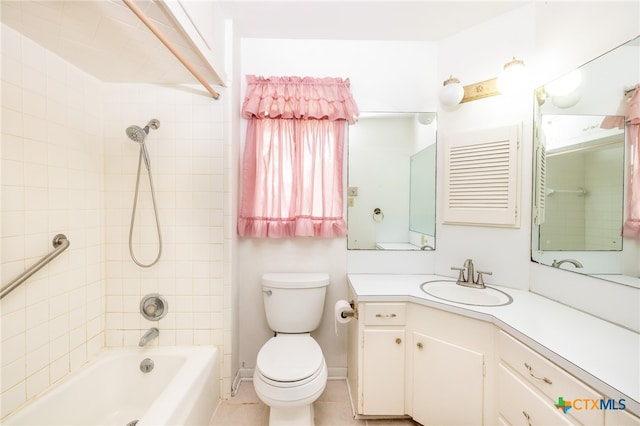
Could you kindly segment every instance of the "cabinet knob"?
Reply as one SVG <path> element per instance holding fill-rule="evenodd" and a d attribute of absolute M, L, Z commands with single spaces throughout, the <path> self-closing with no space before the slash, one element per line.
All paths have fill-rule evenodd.
<path fill-rule="evenodd" d="M 416 346 L 417 346 L 418 349 L 422 350 L 424 346 L 422 342 L 418 342 Z"/>
<path fill-rule="evenodd" d="M 400 344 L 402 343 L 402 339 L 400 338 L 396 338 L 395 341 L 396 344 Z"/>

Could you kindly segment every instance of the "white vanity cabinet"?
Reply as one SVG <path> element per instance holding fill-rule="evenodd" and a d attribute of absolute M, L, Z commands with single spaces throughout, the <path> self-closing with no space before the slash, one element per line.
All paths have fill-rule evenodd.
<path fill-rule="evenodd" d="M 384 276 L 356 274 L 350 277 L 350 296 L 356 303 L 357 319 L 349 322 L 348 383 L 356 415 L 383 417 L 409 416 L 422 425 L 517 425 L 530 426 L 545 425 L 640 426 L 634 400 L 625 401 L 619 399 L 622 393 L 596 379 L 594 373 L 582 372 L 580 365 L 573 363 L 571 352 L 580 350 L 561 339 L 550 320 L 532 325 L 528 312 L 545 309 L 569 324 L 586 323 L 609 330 L 609 334 L 601 333 L 600 339 L 625 354 L 634 347 L 626 333 L 572 311 L 562 309 L 550 302 L 525 292 L 518 293 L 523 311 L 497 307 L 495 313 L 421 299 L 414 287 L 425 281 L 423 276 L 402 276 L 391 278 Z M 615 358 L 623 362 L 603 370 L 608 374 L 634 361 L 626 355 Z M 558 408 L 561 398 L 574 404 L 566 413 Z M 589 347 L 590 343 L 578 340 L 579 347 Z M 589 361 L 590 354 L 579 353 Z M 543 333 L 549 328 L 549 337 Z M 387 284 L 392 278 L 394 286 Z M 608 393 L 616 393 L 613 399 Z"/>
<path fill-rule="evenodd" d="M 492 396 L 491 388 L 493 381 L 486 374 L 492 370 L 493 346 L 493 325 L 486 322 L 423 306 L 411 304 L 409 308 L 410 315 L 408 325 L 412 332 L 411 350 L 407 350 L 407 391 L 410 401 L 407 412 L 414 420 L 424 425 L 478 425 L 495 423 L 495 412 L 491 407 Z"/>
<path fill-rule="evenodd" d="M 406 340 L 405 335 L 406 307 L 405 303 L 362 303 L 357 306 L 359 319 L 350 323 L 350 335 L 349 385 L 357 413 L 361 415 L 400 416 L 405 415 L 405 354 Z"/>

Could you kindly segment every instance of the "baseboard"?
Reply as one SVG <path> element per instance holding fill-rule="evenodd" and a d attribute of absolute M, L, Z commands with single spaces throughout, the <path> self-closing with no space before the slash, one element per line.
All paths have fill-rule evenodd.
<path fill-rule="evenodd" d="M 331 380 L 342 379 L 346 379 L 347 375 L 347 368 L 345 367 L 329 367 L 328 370 L 328 379 Z"/>

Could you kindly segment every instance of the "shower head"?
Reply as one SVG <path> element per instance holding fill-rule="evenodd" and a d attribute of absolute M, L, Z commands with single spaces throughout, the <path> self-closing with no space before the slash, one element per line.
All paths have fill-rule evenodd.
<path fill-rule="evenodd" d="M 151 119 L 144 128 L 134 125 L 130 126 L 126 129 L 126 133 L 129 138 L 133 141 L 140 143 L 144 142 L 145 137 L 149 134 L 149 129 L 158 129 L 160 124 L 159 120 L 155 119 Z"/>
<path fill-rule="evenodd" d="M 150 170 L 150 164 L 149 155 L 146 147 L 145 140 L 146 137 L 149 133 L 149 129 L 158 129 L 160 124 L 159 120 L 155 119 L 151 119 L 144 128 L 135 125 L 129 126 L 126 130 L 126 134 L 131 140 L 140 144 L 140 148 L 142 156 L 144 160 L 147 170 Z"/>
<path fill-rule="evenodd" d="M 149 127 L 147 125 L 144 129 L 136 125 L 132 125 L 126 129 L 126 133 L 129 138 L 133 141 L 138 143 L 142 143 L 149 131 Z"/>

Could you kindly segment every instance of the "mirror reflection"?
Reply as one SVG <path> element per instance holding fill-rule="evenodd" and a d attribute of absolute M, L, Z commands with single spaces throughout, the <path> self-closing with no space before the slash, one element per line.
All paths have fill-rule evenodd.
<path fill-rule="evenodd" d="M 435 250 L 435 199 L 436 163 L 436 113 L 424 112 L 398 113 L 365 112 L 360 115 L 358 122 L 349 128 L 348 190 L 347 194 L 348 214 L 348 249 L 393 250 Z"/>
<path fill-rule="evenodd" d="M 621 231 L 625 215 L 625 178 L 629 165 L 625 157 L 625 116 L 620 114 L 630 90 L 640 82 L 640 37 L 610 51 L 566 75 L 537 89 L 535 93 L 536 99 L 534 158 L 534 187 L 532 238 L 532 260 L 541 264 L 585 274 L 627 285 L 640 287 L 640 241 L 621 237 Z"/>
<path fill-rule="evenodd" d="M 542 115 L 542 136 L 546 144 L 546 175 L 544 220 L 540 222 L 538 250 L 577 251 L 622 250 L 620 231 L 623 219 L 624 129 L 602 129 L 601 124 L 608 117 L 576 115 Z"/>

